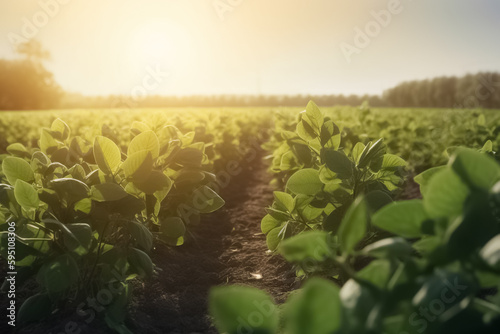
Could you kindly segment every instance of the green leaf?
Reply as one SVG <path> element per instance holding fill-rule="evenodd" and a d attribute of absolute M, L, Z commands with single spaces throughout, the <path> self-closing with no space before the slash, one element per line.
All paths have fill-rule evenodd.
<path fill-rule="evenodd" d="M 167 193 L 171 188 L 173 184 L 172 180 L 170 178 L 160 171 L 153 170 L 150 174 L 148 178 L 144 181 L 140 183 L 135 183 L 136 187 L 140 190 L 147 194 L 154 194 L 155 192 L 162 191 Z"/>
<path fill-rule="evenodd" d="M 358 277 L 372 283 L 376 286 L 380 288 L 384 288 L 388 281 L 390 277 L 391 271 L 391 264 L 389 260 L 383 259 L 376 259 L 369 263 L 368 265 L 358 272 Z"/>
<path fill-rule="evenodd" d="M 203 159 L 203 152 L 197 149 L 188 147 L 181 150 L 179 150 L 175 156 L 175 161 L 179 164 L 186 167 L 187 166 L 192 166 L 196 167 L 201 166 Z"/>
<path fill-rule="evenodd" d="M 491 267 L 496 270 L 500 270 L 500 234 L 494 237 L 481 249 L 480 254 L 483 260 Z"/>
<path fill-rule="evenodd" d="M 68 200 L 73 203 L 77 202 L 85 198 L 89 198 L 90 190 L 86 184 L 81 181 L 71 178 L 58 178 L 60 179 L 55 179 L 50 182 L 49 185 L 54 188 L 61 198 L 64 198 Z"/>
<path fill-rule="evenodd" d="M 15 183 L 14 190 L 14 194 L 17 202 L 26 210 L 37 209 L 40 203 L 37 191 L 33 187 L 33 186 L 19 179 Z"/>
<path fill-rule="evenodd" d="M 153 242 L 153 235 L 146 226 L 139 222 L 133 221 L 129 221 L 128 226 L 130 233 L 135 240 L 138 246 L 142 248 L 144 251 L 149 252 L 151 251 Z"/>
<path fill-rule="evenodd" d="M 130 248 L 128 251 L 128 261 L 131 266 L 133 271 L 142 277 L 150 277 L 153 272 L 153 264 L 149 256 L 145 252 L 135 248 Z"/>
<path fill-rule="evenodd" d="M 40 147 L 41 151 L 46 154 L 50 154 L 55 151 L 58 147 L 59 145 L 52 135 L 49 129 L 45 128 L 43 128 L 42 130 L 41 128 Z"/>
<path fill-rule="evenodd" d="M 278 327 L 278 311 L 271 297 L 264 292 L 253 287 L 241 286 L 226 286 L 211 288 L 209 296 L 209 313 L 214 319 L 215 325 L 220 333 L 236 334 L 241 333 L 270 334 L 275 334 Z"/>
<path fill-rule="evenodd" d="M 319 177 L 319 171 L 311 168 L 306 168 L 298 171 L 291 176 L 288 181 L 286 187 L 291 191 L 296 194 L 310 195 L 314 195 L 322 190 L 323 184 Z"/>
<path fill-rule="evenodd" d="M 323 124 L 324 118 L 322 113 L 319 108 L 313 101 L 309 101 L 307 105 L 305 114 L 306 114 L 312 126 L 319 132 Z"/>
<path fill-rule="evenodd" d="M 268 213 L 262 220 L 261 223 L 261 230 L 263 234 L 266 234 L 273 229 L 280 226 L 281 222 Z"/>
<path fill-rule="evenodd" d="M 332 256 L 332 250 L 329 244 L 329 233 L 322 231 L 307 231 L 282 241 L 279 248 L 279 251 L 285 258 L 289 262 L 295 263 L 305 261 L 321 261 L 328 257 Z"/>
<path fill-rule="evenodd" d="M 382 229 L 407 238 L 413 238 L 422 236 L 421 226 L 424 221 L 429 218 L 425 210 L 422 200 L 410 200 L 408 201 L 404 201 L 394 202 L 384 207 L 375 213 L 372 218 L 372 223 L 376 226 Z"/>
<path fill-rule="evenodd" d="M 57 139 L 61 140 L 65 140 L 69 138 L 71 132 L 69 127 L 65 122 L 58 118 L 54 120 L 51 126 L 51 131 L 58 134 Z"/>
<path fill-rule="evenodd" d="M 207 186 L 204 185 L 193 192 L 192 199 L 192 207 L 197 211 L 201 213 L 210 213 L 215 211 L 219 209 L 224 206 L 225 202 L 216 192 Z"/>
<path fill-rule="evenodd" d="M 45 263 L 40 269 L 37 275 L 37 279 L 40 284 L 45 287 L 50 295 L 65 291 L 78 281 L 79 275 L 79 271 L 78 266 L 73 257 L 68 254 L 64 254 L 59 256 L 53 260 Z"/>
<path fill-rule="evenodd" d="M 53 309 L 53 305 L 51 300 L 48 294 L 44 293 L 40 293 L 32 296 L 25 300 L 21 306 L 18 312 L 18 316 L 17 320 L 21 323 L 33 322 L 34 321 L 39 321 L 47 317 L 52 313 Z"/>
<path fill-rule="evenodd" d="M 17 157 L 26 158 L 30 158 L 31 155 L 27 149 L 23 144 L 19 143 L 14 143 L 7 146 L 6 150 L 8 153 Z"/>
<path fill-rule="evenodd" d="M 281 235 L 280 234 L 282 230 L 282 225 L 278 227 L 273 229 L 268 232 L 266 236 L 266 243 L 269 249 L 272 251 L 277 250 L 278 246 L 283 239 Z"/>
<path fill-rule="evenodd" d="M 371 142 L 367 144 L 361 155 L 359 159 L 358 167 L 363 168 L 369 165 L 373 162 L 377 160 L 382 157 L 385 152 L 385 145 L 382 138 L 381 138 L 372 144 Z"/>
<path fill-rule="evenodd" d="M 411 244 L 404 239 L 400 237 L 393 237 L 380 240 L 369 245 L 365 247 L 362 251 L 363 253 L 373 257 L 384 258 L 398 258 L 402 259 L 407 258 L 412 254 L 412 248 Z"/>
<path fill-rule="evenodd" d="M 108 183 L 97 184 L 91 187 L 91 199 L 99 202 L 119 200 L 127 196 L 128 194 L 121 186 L 115 183 L 107 182 Z"/>
<path fill-rule="evenodd" d="M 153 161 L 152 157 L 151 152 L 144 150 L 132 154 L 123 162 L 122 167 L 126 177 L 131 179 L 135 182 L 139 183 L 144 182 L 148 179 L 151 173 L 153 165 Z"/>
<path fill-rule="evenodd" d="M 295 334 L 313 333 L 316 334 L 329 334 L 334 333 L 340 328 L 342 317 L 342 305 L 339 295 L 339 288 L 333 283 L 321 278 L 313 278 L 308 280 L 302 289 L 295 294 L 291 296 L 285 305 L 286 333 Z"/>
<path fill-rule="evenodd" d="M 156 159 L 159 155 L 159 147 L 160 147 L 158 138 L 154 132 L 150 130 L 141 133 L 132 139 L 130 143 L 128 148 L 127 155 L 130 156 L 137 152 L 146 151 L 151 153 L 151 158 Z"/>
<path fill-rule="evenodd" d="M 272 194 L 274 194 L 275 201 L 281 205 L 281 206 L 289 212 L 292 212 L 294 209 L 294 198 L 289 194 L 284 192 L 276 191 Z"/>
<path fill-rule="evenodd" d="M 177 217 L 171 217 L 160 221 L 160 233 L 165 236 L 170 238 L 174 238 L 176 239 L 185 235 L 186 229 L 185 225 L 181 218 Z"/>
<path fill-rule="evenodd" d="M 390 154 L 384 154 L 381 168 L 384 169 L 394 169 L 400 167 L 404 167 L 407 165 L 406 161 L 398 156 Z"/>
<path fill-rule="evenodd" d="M 452 168 L 461 178 L 465 183 L 473 187 L 482 189 L 488 191 L 496 181 L 500 180 L 500 167 L 496 161 L 487 155 L 471 149 L 460 148 L 456 156 L 449 161 Z"/>
<path fill-rule="evenodd" d="M 430 218 L 448 217 L 454 215 L 460 214 L 462 211 L 464 202 L 469 194 L 469 189 L 462 181 L 459 176 L 450 169 L 448 168 L 439 171 L 433 176 L 428 185 L 426 196 L 424 198 L 424 206 Z"/>
<path fill-rule="evenodd" d="M 427 192 L 427 188 L 430 181 L 435 174 L 442 170 L 447 169 L 447 167 L 445 166 L 441 166 L 437 167 L 434 167 L 427 170 L 414 177 L 414 181 L 418 184 L 420 185 L 420 191 L 424 197 L 426 196 Z"/>
<path fill-rule="evenodd" d="M 359 160 L 365 148 L 365 146 L 363 143 L 359 142 L 354 146 L 354 147 L 351 154 L 354 162 L 355 162 L 356 166 L 359 162 Z"/>
<path fill-rule="evenodd" d="M 16 157 L 6 157 L 2 163 L 2 170 L 8 181 L 12 185 L 14 185 L 18 179 L 30 183 L 34 181 L 34 174 L 29 163 L 23 159 Z"/>
<path fill-rule="evenodd" d="M 343 151 L 337 151 L 329 149 L 325 149 L 323 152 L 323 158 L 326 165 L 329 169 L 337 174 L 339 178 L 344 179 L 348 179 L 352 177 L 354 172 L 354 165 L 351 161 L 345 154 Z"/>
<path fill-rule="evenodd" d="M 319 136 L 315 133 L 315 132 L 312 126 L 307 120 L 307 116 L 304 114 L 302 114 L 302 120 L 298 123 L 296 127 L 296 131 L 300 138 L 307 142 L 309 142 L 313 140 Z"/>
<path fill-rule="evenodd" d="M 74 252 L 79 255 L 84 255 L 88 253 L 91 247 L 93 239 L 93 234 L 90 225 L 83 223 L 79 223 L 75 224 L 66 224 L 69 233 L 64 233 L 64 242 L 66 246 L 69 250 Z"/>
<path fill-rule="evenodd" d="M 108 138 L 101 136 L 97 136 L 94 141 L 93 151 L 95 160 L 100 169 L 106 174 L 110 175 L 115 173 L 120 165 L 121 161 L 121 152 L 119 148 L 113 141 Z"/>
<path fill-rule="evenodd" d="M 366 203 L 362 197 L 358 197 L 355 201 L 349 208 L 346 213 L 344 218 L 341 223 L 338 233 L 341 249 L 346 253 L 352 253 L 356 245 L 364 236 L 366 231 L 368 210 Z"/>

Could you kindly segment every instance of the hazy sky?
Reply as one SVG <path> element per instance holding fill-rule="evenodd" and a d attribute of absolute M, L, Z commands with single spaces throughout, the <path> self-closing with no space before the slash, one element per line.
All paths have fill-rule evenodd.
<path fill-rule="evenodd" d="M 346 94 L 377 93 L 402 81 L 444 75 L 458 75 L 481 70 L 500 70 L 500 0 L 401 0 L 398 7 L 395 0 L 136 0 L 0 0 L 0 58 L 14 58 L 12 40 L 33 35 L 52 53 L 52 60 L 46 64 L 64 89 L 87 94 L 131 93 L 145 82 L 149 94 L 249 94 L 342 93 Z M 394 11 L 390 16 L 382 15 L 385 26 L 373 23 L 372 11 L 387 13 L 388 6 Z M 356 28 L 371 29 L 369 40 L 354 42 Z M 154 70 L 169 74 L 160 77 L 158 86 L 148 75 Z M 346 58 L 342 48 L 352 53 Z"/>

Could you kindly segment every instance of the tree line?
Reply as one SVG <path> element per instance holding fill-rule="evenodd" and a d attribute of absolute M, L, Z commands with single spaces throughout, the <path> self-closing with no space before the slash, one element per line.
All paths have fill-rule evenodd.
<path fill-rule="evenodd" d="M 431 79 L 404 82 L 385 91 L 380 95 L 267 95 L 209 95 L 172 96 L 152 95 L 144 96 L 139 99 L 124 95 L 90 96 L 74 93 L 64 92 L 54 79 L 52 73 L 45 68 L 43 62 L 51 57 L 35 39 L 18 46 L 17 52 L 21 58 L 14 60 L 0 59 L 0 110 L 20 110 L 86 108 L 136 108 L 179 107 L 190 106 L 194 107 L 283 106 L 303 106 L 310 100 L 314 100 L 318 105 L 329 106 L 337 105 L 346 106 L 358 106 L 365 102 L 374 107 L 416 107 L 427 108 L 431 107 L 442 108 L 500 108 L 500 72 L 483 72 L 461 76 L 438 77 Z"/>

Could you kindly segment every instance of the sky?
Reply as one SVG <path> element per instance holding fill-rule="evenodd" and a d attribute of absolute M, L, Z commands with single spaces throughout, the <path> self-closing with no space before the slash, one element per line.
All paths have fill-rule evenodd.
<path fill-rule="evenodd" d="M 0 58 L 15 58 L 14 45 L 20 41 L 35 37 L 51 54 L 51 60 L 45 63 L 63 89 L 88 95 L 129 94 L 140 92 L 163 95 L 228 94 L 377 94 L 403 81 L 446 75 L 461 75 L 485 70 L 500 71 L 500 44 L 497 39 L 500 28 L 500 1 L 495 0 L 192 0 L 0 0 Z"/>

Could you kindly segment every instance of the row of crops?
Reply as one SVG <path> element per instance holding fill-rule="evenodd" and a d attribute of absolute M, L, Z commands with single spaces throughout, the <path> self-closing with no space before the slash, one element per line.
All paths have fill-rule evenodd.
<path fill-rule="evenodd" d="M 364 144 L 356 137 L 342 136 L 342 129 L 311 102 L 295 124 L 295 130 L 280 130 L 274 153 L 272 169 L 283 183 L 283 191 L 274 192 L 274 200 L 261 224 L 262 232 L 266 234 L 269 249 L 277 252 L 297 268 L 297 275 L 307 279 L 301 290 L 292 293 L 284 305 L 277 306 L 266 292 L 246 286 L 228 286 L 211 289 L 210 311 L 221 333 L 458 333 L 498 333 L 500 326 L 500 224 L 500 167 L 491 150 L 492 142 L 488 142 L 481 149 L 457 148 L 450 150 L 451 158 L 446 165 L 431 168 L 416 176 L 423 198 L 393 202 L 390 191 L 396 190 L 401 181 L 401 170 L 407 163 L 396 155 L 391 154 L 381 138 Z"/>
<path fill-rule="evenodd" d="M 500 300 L 495 290 L 500 282 L 500 169 L 493 151 L 500 145 L 500 115 L 493 111 L 391 110 L 363 108 L 327 108 L 322 111 L 312 101 L 303 112 L 296 108 L 215 110 L 151 110 L 24 113 L 2 113 L 0 120 L 0 164 L 0 200 L 1 256 L 11 264 L 14 258 L 8 248 L 14 242 L 18 285 L 35 278 L 40 292 L 28 298 L 19 309 L 18 322 L 27 323 L 48 317 L 56 310 L 97 295 L 104 288 L 114 293 L 103 314 L 107 325 L 119 333 L 130 333 L 124 323 L 131 294 L 130 280 L 149 278 L 156 269 L 148 254 L 157 242 L 173 246 L 187 242 L 203 215 L 219 210 L 225 203 L 220 196 L 222 175 L 231 173 L 254 146 L 266 148 L 275 185 L 274 202 L 264 211 L 261 225 L 269 250 L 290 262 L 305 283 L 284 305 L 276 306 L 269 295 L 252 287 L 228 286 L 213 288 L 210 297 L 210 312 L 220 333 L 386 333 L 495 332 L 500 322 Z M 392 200 L 411 172 L 424 198 L 397 202 Z"/>

